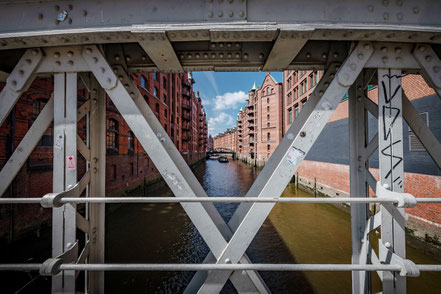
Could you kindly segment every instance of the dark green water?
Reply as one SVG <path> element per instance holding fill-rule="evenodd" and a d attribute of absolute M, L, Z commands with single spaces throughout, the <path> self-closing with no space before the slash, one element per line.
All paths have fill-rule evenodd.
<path fill-rule="evenodd" d="M 350 263 L 350 219 L 348 214 L 330 205 L 324 204 L 277 204 L 253 241 L 247 253 L 255 263 Z M 208 252 L 208 248 L 179 204 L 130 204 L 119 208 L 107 216 L 106 245 L 107 262 L 122 263 L 201 263 Z M 273 293 L 351 293 L 351 274 L 338 272 L 261 272 L 262 276 Z M 207 161 L 196 168 L 195 173 L 210 197 L 244 196 L 256 177 L 259 171 L 237 161 L 230 161 L 227 165 L 214 161 Z M 188 272 L 133 272 L 115 273 L 111 272 L 106 274 L 106 293 L 178 293 L 183 291 L 194 273 Z M 440 293 L 441 273 L 423 272 L 419 278 L 408 278 L 408 293 Z M 408 257 L 417 263 L 433 264 L 438 262 L 408 246 Z M 225 220 L 229 220 L 238 204 L 217 203 L 216 206 Z M 284 192 L 283 197 L 311 196 L 291 185 Z M 148 196 L 173 196 L 167 187 L 149 191 Z M 234 294 L 234 288 L 228 283 L 222 292 Z M 378 280 L 374 279 L 374 289 L 380 291 Z"/>

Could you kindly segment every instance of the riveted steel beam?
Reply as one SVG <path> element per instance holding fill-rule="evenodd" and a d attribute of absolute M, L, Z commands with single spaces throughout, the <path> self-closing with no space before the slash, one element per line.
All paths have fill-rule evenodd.
<path fill-rule="evenodd" d="M 329 68 L 319 83 L 298 119 L 292 125 L 248 192 L 246 196 L 271 197 L 279 197 L 291 179 L 296 170 L 322 130 L 346 92 L 356 79 L 373 52 L 372 44 L 368 42 L 360 42 L 341 67 L 335 65 Z M 247 248 L 274 205 L 274 204 L 254 203 L 256 204 L 241 204 L 228 224 L 235 233 L 217 260 L 217 264 L 237 263 Z M 203 293 L 220 292 L 232 271 L 212 271 L 208 276 L 198 292 Z"/>
<path fill-rule="evenodd" d="M 114 103 L 154 163 L 156 167 L 161 173 L 176 197 L 193 196 L 193 197 L 206 196 L 206 193 L 168 136 L 144 99 L 121 66 L 110 66 L 96 46 L 86 46 L 84 50 L 83 55 L 91 70 Z M 227 240 L 232 233 L 212 203 L 187 203 L 182 205 L 190 218 L 201 234 L 215 256 L 221 255 L 221 249 L 227 244 Z M 245 276 L 240 272 L 236 272 L 231 279 L 238 292 L 268 292 L 266 286 L 257 274 L 249 271 Z M 242 258 L 240 263 L 247 263 L 247 259 Z"/>

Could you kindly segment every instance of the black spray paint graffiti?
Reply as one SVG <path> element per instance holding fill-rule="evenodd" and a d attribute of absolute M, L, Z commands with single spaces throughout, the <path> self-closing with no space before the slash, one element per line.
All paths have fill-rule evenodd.
<path fill-rule="evenodd" d="M 401 111 L 399 108 L 393 107 L 391 106 L 391 102 L 401 90 L 401 86 L 400 84 L 392 91 L 391 87 L 391 83 L 392 79 L 401 79 L 401 76 L 395 75 L 386 75 L 388 74 L 382 76 L 389 79 L 388 87 L 387 89 L 384 81 L 381 81 L 382 85 L 385 102 L 382 108 L 382 117 L 383 129 L 382 140 L 388 143 L 388 145 L 380 151 L 385 156 L 391 158 L 391 169 L 386 173 L 385 178 L 389 178 L 392 174 L 392 172 L 403 160 L 402 156 L 397 156 L 392 154 L 392 149 L 394 145 L 400 143 L 401 139 L 394 141 L 391 135 L 392 128 L 396 120 L 399 116 Z M 401 189 L 402 187 L 402 181 L 401 176 L 396 177 L 398 178 L 393 179 L 393 183 L 397 182 Z"/>

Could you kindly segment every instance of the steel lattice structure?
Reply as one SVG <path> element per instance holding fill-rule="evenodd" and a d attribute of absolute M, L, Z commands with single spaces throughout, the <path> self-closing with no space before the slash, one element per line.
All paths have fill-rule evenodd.
<path fill-rule="evenodd" d="M 42 275 L 52 275 L 52 293 L 74 293 L 76 276 L 80 270 L 87 270 L 87 292 L 104 293 L 104 270 L 198 270 L 185 292 L 215 293 L 220 291 L 229 278 L 239 293 L 269 292 L 258 270 L 352 270 L 352 293 L 371 293 L 369 275 L 376 270 L 382 280 L 384 293 L 406 293 L 406 276 L 417 276 L 420 270 L 441 270 L 439 265 L 419 266 L 407 259 L 405 251 L 404 208 L 440 199 L 419 199 L 404 192 L 402 128 L 404 118 L 438 166 L 441 167 L 441 146 L 401 90 L 402 73 L 420 73 L 439 96 L 441 89 L 441 18 L 441 4 L 435 0 L 356 0 L 328 1 L 323 0 L 271 1 L 246 0 L 144 1 L 139 0 L 75 1 L 5 1 L 0 1 L 0 69 L 8 76 L 6 85 L 0 94 L 0 125 L 4 122 L 20 96 L 37 76 L 54 76 L 54 94 L 0 173 L 0 196 L 5 191 L 51 122 L 54 122 L 54 165 L 53 192 L 40 199 L 1 199 L 0 203 L 38 203 L 53 210 L 53 256 L 42 264 L 18 264 L 0 265 L 0 270 L 39 270 Z M 299 69 L 324 69 L 325 73 L 311 97 L 244 198 L 229 198 L 222 201 L 242 202 L 229 222 L 225 223 L 207 195 L 129 77 L 130 73 L 144 71 L 180 72 L 209 70 L 224 71 L 245 71 Z M 351 202 L 352 265 L 264 265 L 252 264 L 245 251 L 276 202 L 283 202 L 280 196 L 346 92 L 349 92 L 351 199 L 317 199 L 318 202 Z M 104 265 L 104 203 L 163 201 L 168 199 L 105 199 L 105 97 L 107 93 L 167 183 L 211 250 L 202 265 Z M 78 181 L 76 171 L 69 168 L 70 160 L 75 162 L 77 149 L 88 162 L 86 174 Z M 379 154 L 381 180 L 377 182 L 368 169 L 369 158 L 377 149 Z M 378 134 L 370 141 L 367 135 L 367 112 L 378 118 Z M 86 143 L 77 135 L 76 122 L 87 116 L 88 136 Z M 379 105 L 366 98 L 367 84 L 379 86 Z M 382 229 L 378 253 L 370 246 L 369 231 Z M 88 89 L 91 97 L 77 109 L 77 85 Z M 381 204 L 380 213 L 368 217 L 368 202 Z M 80 249 L 76 234 L 76 227 L 86 233 L 86 245 Z M 86 203 L 89 215 L 83 216 L 77 212 L 76 203 Z M 369 198 L 368 186 L 374 190 L 377 198 Z M 86 189 L 86 197 L 80 197 Z"/>

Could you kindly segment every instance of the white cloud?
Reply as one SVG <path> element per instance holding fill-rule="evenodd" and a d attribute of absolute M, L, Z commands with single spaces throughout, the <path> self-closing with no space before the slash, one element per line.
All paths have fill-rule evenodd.
<path fill-rule="evenodd" d="M 242 91 L 238 91 L 232 93 L 228 92 L 221 95 L 216 96 L 215 101 L 215 109 L 217 110 L 232 109 L 237 108 L 239 104 L 241 104 L 245 102 L 247 98 L 247 94 Z"/>
<path fill-rule="evenodd" d="M 231 126 L 234 122 L 233 117 L 223 112 L 218 115 L 219 116 L 209 118 L 208 123 L 208 132 L 212 135 L 218 125 L 221 125 L 226 128 Z"/>

